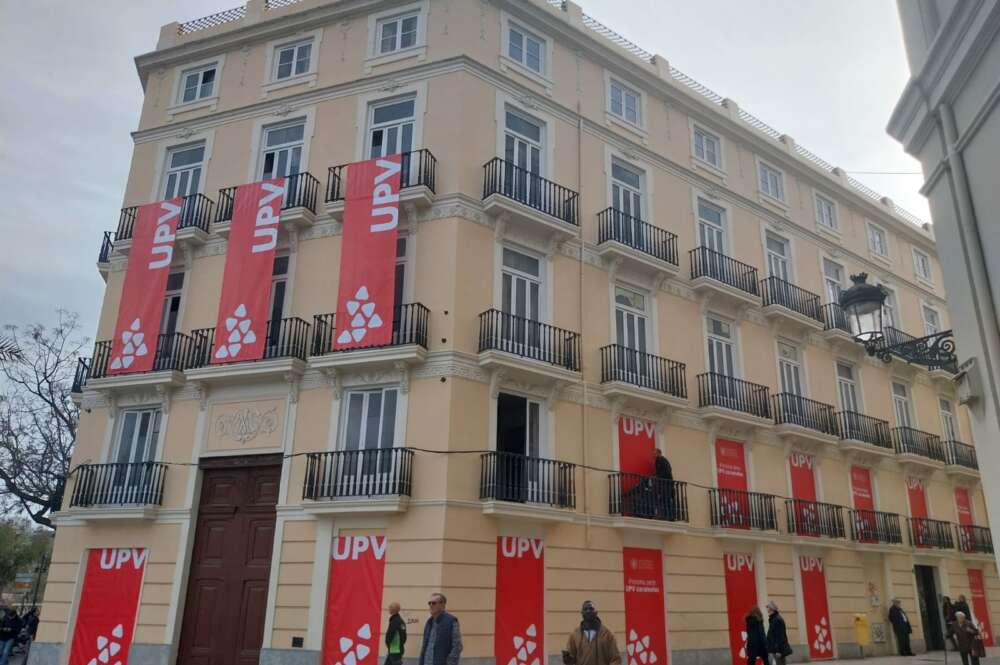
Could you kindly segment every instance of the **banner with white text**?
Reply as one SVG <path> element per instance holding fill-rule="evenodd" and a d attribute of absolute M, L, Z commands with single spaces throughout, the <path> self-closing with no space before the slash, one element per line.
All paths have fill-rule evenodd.
<path fill-rule="evenodd" d="M 854 511 L 854 526 L 859 542 L 878 542 L 877 525 L 877 517 L 874 512 L 874 496 L 870 469 L 854 464 L 851 468 L 851 480 L 852 500 Z"/>
<path fill-rule="evenodd" d="M 523 537 L 501 536 L 497 539 L 495 622 L 494 647 L 495 662 L 499 665 L 545 665 L 544 628 L 544 545 L 542 540 Z"/>
<path fill-rule="evenodd" d="M 381 614 L 387 541 L 386 536 L 341 536 L 334 539 L 330 564 L 321 662 L 325 665 L 375 665 L 381 640 Z"/>
<path fill-rule="evenodd" d="M 824 565 L 821 558 L 812 556 L 799 556 L 799 562 L 809 651 L 811 660 L 833 659 L 833 645 L 832 628 L 828 604 Z"/>
<path fill-rule="evenodd" d="M 915 541 L 913 544 L 917 547 L 929 547 L 932 545 L 927 541 L 930 535 L 927 521 L 928 511 L 923 479 L 906 475 L 905 480 L 911 517 L 916 519 L 912 524 L 912 533 Z"/>
<path fill-rule="evenodd" d="M 995 646 L 995 641 L 993 635 L 989 616 L 987 596 L 986 595 L 983 570 L 977 569 L 967 569 L 970 588 L 972 617 L 981 633 L 981 637 L 985 646 Z"/>
<path fill-rule="evenodd" d="M 716 439 L 715 446 L 718 515 L 719 525 L 738 528 L 750 528 L 751 511 L 750 500 L 748 493 L 748 476 L 743 442 L 721 439 Z"/>
<path fill-rule="evenodd" d="M 723 557 L 725 576 L 726 599 L 729 633 L 729 641 L 733 665 L 745 665 L 747 661 L 746 652 L 746 627 L 745 618 L 751 609 L 758 605 L 754 556 L 750 553 L 725 553 Z"/>
<path fill-rule="evenodd" d="M 624 597 L 627 665 L 668 665 L 665 599 L 662 562 L 662 551 L 655 549 L 624 547 L 623 553 Z"/>
<path fill-rule="evenodd" d="M 798 452 L 792 452 L 788 458 L 791 488 L 794 508 L 793 512 L 797 534 L 808 536 L 819 536 L 819 517 L 816 504 L 817 496 L 813 456 Z"/>

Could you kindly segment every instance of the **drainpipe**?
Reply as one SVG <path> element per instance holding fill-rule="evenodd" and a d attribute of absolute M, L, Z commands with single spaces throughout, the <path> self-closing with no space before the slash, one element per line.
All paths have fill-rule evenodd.
<path fill-rule="evenodd" d="M 577 116 L 577 137 L 578 145 L 577 184 L 578 188 L 577 213 L 581 228 L 579 257 L 578 261 L 579 269 L 578 289 L 579 305 L 578 329 L 581 336 L 581 372 L 583 368 L 583 334 L 585 318 L 584 314 L 585 298 L 585 281 L 584 264 L 585 245 L 583 236 L 582 209 L 580 198 L 582 194 L 582 174 L 583 170 L 582 161 L 582 109 L 579 95 L 576 106 Z M 585 542 L 589 547 L 591 536 L 591 518 L 589 508 L 589 497 L 587 477 L 588 459 L 587 453 L 588 445 L 588 389 L 585 377 L 582 382 L 581 433 L 581 459 L 584 470 L 584 477 L 582 496 L 584 512 L 586 516 L 585 527 Z M 577 60 L 578 78 L 579 82 L 579 56 Z"/>

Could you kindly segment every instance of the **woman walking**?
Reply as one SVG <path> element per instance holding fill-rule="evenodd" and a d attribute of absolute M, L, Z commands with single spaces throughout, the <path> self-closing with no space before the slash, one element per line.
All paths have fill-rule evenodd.
<path fill-rule="evenodd" d="M 967 618 L 964 612 L 956 611 L 953 633 L 963 665 L 980 665 L 980 656 L 985 655 L 979 631 L 971 620 Z"/>
<path fill-rule="evenodd" d="M 785 622 L 778 609 L 777 605 L 773 601 L 769 601 L 766 606 L 768 613 L 768 629 L 766 639 L 766 646 L 767 652 L 774 655 L 775 665 L 785 665 L 786 661 L 786 657 L 793 653 L 788 641 Z"/>
<path fill-rule="evenodd" d="M 746 617 L 746 631 L 747 635 L 746 642 L 747 665 L 756 665 L 759 658 L 763 665 L 768 665 L 768 660 L 767 643 L 764 629 L 763 616 L 759 608 L 755 606 L 749 612 Z"/>

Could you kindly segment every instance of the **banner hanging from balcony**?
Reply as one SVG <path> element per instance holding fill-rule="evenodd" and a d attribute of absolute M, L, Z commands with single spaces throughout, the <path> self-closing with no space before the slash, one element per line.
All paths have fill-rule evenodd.
<path fill-rule="evenodd" d="M 494 655 L 497 665 L 545 665 L 544 644 L 544 546 L 543 540 L 523 537 L 501 536 L 497 540 Z"/>
<path fill-rule="evenodd" d="M 874 499 L 870 472 L 869 468 L 853 465 L 851 469 L 851 480 L 852 502 L 854 510 L 854 527 L 861 542 L 877 542 L 876 526 L 877 528 L 876 518 L 874 514 Z"/>
<path fill-rule="evenodd" d="M 721 526 L 730 526 L 740 528 L 750 528 L 750 500 L 747 493 L 748 483 L 744 445 L 740 442 L 717 438 L 715 446 L 719 518 Z"/>
<path fill-rule="evenodd" d="M 792 452 L 788 459 L 791 490 L 794 501 L 794 513 L 796 532 L 802 535 L 813 536 L 819 536 L 819 518 L 816 505 L 817 495 L 814 468 L 814 457 L 803 453 Z"/>
<path fill-rule="evenodd" d="M 69 665 L 113 664 L 126 661 L 133 638 L 144 573 L 149 551 L 143 548 L 123 548 L 119 549 L 92 549 L 88 552 L 85 574 L 68 661 Z"/>
<path fill-rule="evenodd" d="M 623 553 L 624 595 L 627 665 L 668 665 L 665 600 L 661 550 L 653 549 L 625 547 Z"/>
<path fill-rule="evenodd" d="M 328 585 L 322 656 L 322 664 L 340 663 L 347 665 L 375 662 L 381 641 L 381 617 L 387 538 L 383 536 L 341 536 L 333 539 Z M 374 657 L 366 660 L 370 653 Z"/>
<path fill-rule="evenodd" d="M 799 556 L 799 563 L 809 651 L 811 660 L 833 659 L 833 647 L 832 628 L 827 597 L 824 567 L 822 558 L 811 556 Z"/>
<path fill-rule="evenodd" d="M 915 518 L 911 523 L 915 547 L 928 547 L 927 542 L 929 527 L 926 521 L 928 514 L 927 505 L 923 481 L 919 478 L 906 475 L 905 480 L 911 518 Z"/>
<path fill-rule="evenodd" d="M 623 474 L 635 474 L 635 476 L 624 476 L 621 481 L 621 489 L 623 494 L 633 492 L 639 482 L 638 476 L 652 476 L 655 472 L 655 456 L 654 451 L 656 442 L 655 425 L 650 422 L 627 416 L 618 416 L 618 427 L 619 468 Z"/>
<path fill-rule="evenodd" d="M 172 260 L 175 237 L 183 200 L 178 198 L 140 206 L 137 211 L 112 345 L 110 360 L 107 371 L 108 375 L 136 372 L 147 372 L 153 370 L 161 322 L 164 296 Z"/>
<path fill-rule="evenodd" d="M 389 345 L 392 341 L 393 313 L 396 306 L 394 284 L 401 167 L 401 156 L 397 155 L 351 164 L 348 168 L 341 252 L 338 295 L 333 343 L 334 350 Z"/>
<path fill-rule="evenodd" d="M 755 574 L 755 564 L 753 555 L 749 553 L 725 553 L 723 557 L 730 647 L 733 665 L 745 665 L 747 661 L 746 650 L 746 616 L 751 609 L 758 605 Z"/>
<path fill-rule="evenodd" d="M 955 497 L 956 511 L 959 525 L 965 526 L 969 526 L 973 524 L 973 519 L 971 501 L 967 488 L 961 487 L 955 487 Z"/>
<path fill-rule="evenodd" d="M 281 210 L 286 184 L 285 178 L 278 178 L 238 186 L 235 192 L 218 315 L 210 363 L 216 364 L 259 359 L 263 357 L 268 337 L 268 323 L 271 283 Z M 279 334 L 280 321 L 272 323 L 275 337 Z"/>
<path fill-rule="evenodd" d="M 981 633 L 981 637 L 985 646 L 996 646 L 990 622 L 983 571 L 979 569 L 967 569 L 972 604 L 971 608 L 974 620 Z"/>

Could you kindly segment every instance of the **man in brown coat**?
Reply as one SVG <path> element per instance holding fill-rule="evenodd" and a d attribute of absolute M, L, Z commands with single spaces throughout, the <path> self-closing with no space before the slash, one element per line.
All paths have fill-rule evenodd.
<path fill-rule="evenodd" d="M 564 665 L 621 665 L 621 658 L 614 635 L 607 627 L 603 625 L 598 617 L 596 607 L 593 602 L 588 600 L 584 602 L 581 610 L 582 622 L 569 636 L 566 649 L 562 653 Z"/>

